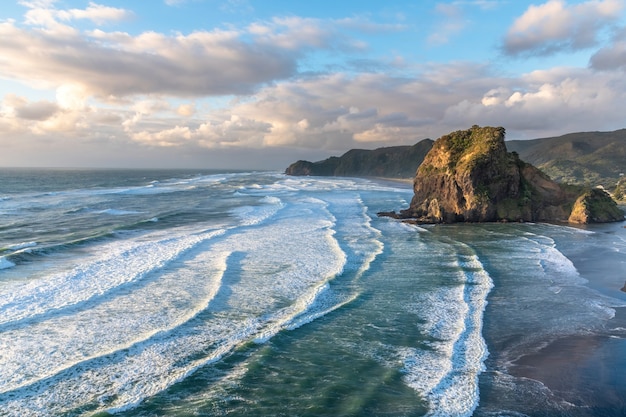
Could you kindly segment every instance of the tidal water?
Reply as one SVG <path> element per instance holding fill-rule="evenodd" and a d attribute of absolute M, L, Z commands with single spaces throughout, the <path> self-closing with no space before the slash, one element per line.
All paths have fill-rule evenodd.
<path fill-rule="evenodd" d="M 405 208 L 413 195 L 410 185 L 355 178 L 288 177 L 275 172 L 96 170 L 18 170 L 0 169 L 0 416 L 626 416 L 626 320 L 626 293 L 618 291 L 626 280 L 626 223 L 581 228 L 544 224 L 470 224 L 418 227 L 375 216 L 378 211 Z"/>

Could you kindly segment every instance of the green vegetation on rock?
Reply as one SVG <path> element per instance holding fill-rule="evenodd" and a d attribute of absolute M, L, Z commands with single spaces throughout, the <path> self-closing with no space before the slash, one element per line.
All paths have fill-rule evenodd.
<path fill-rule="evenodd" d="M 623 220 L 624 215 L 607 193 L 598 189 L 587 190 L 583 193 L 580 186 L 562 187 L 532 165 L 521 160 L 517 153 L 507 151 L 504 140 L 505 130 L 501 127 L 484 127 L 474 126 L 467 130 L 453 132 L 437 140 L 417 171 L 414 181 L 414 195 L 409 208 L 394 216 L 422 222 L 435 223 L 507 221 L 567 221 L 579 223 L 618 221 Z"/>

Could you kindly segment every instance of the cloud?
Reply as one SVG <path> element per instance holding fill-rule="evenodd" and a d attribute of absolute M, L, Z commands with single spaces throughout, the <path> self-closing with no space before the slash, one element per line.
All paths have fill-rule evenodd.
<path fill-rule="evenodd" d="M 500 6 L 509 0 L 456 0 L 451 4 L 458 5 L 463 5 L 476 6 L 482 8 L 480 9 L 489 10 L 494 9 Z"/>
<path fill-rule="evenodd" d="M 6 77 L 21 80 L 27 83 L 34 81 L 53 87 L 68 83 L 79 83 L 85 86 L 95 95 L 120 97 L 141 94 L 166 94 L 183 97 L 250 93 L 259 85 L 293 75 L 297 69 L 296 57 L 287 53 L 284 49 L 267 44 L 249 43 L 242 40 L 239 33 L 219 31 L 207 32 L 197 32 L 187 35 L 170 36 L 148 32 L 135 37 L 122 33 L 107 33 L 99 30 L 91 32 L 89 38 L 76 35 L 24 30 L 9 23 L 0 24 L 0 74 Z"/>
<path fill-rule="evenodd" d="M 99 108 L 85 104 L 67 107 L 46 101 L 32 102 L 10 94 L 3 99 L 0 121 L 0 131 L 11 132 L 11 137 L 29 137 L 32 144 L 47 141 L 61 142 L 70 138 L 81 138 L 80 143 L 95 143 L 137 154 L 161 154 L 157 149 L 176 149 L 176 155 L 207 155 L 204 150 L 210 150 L 212 155 L 238 150 L 251 155 L 264 149 L 280 150 L 288 149 L 300 155 L 338 154 L 355 147 L 369 148 L 414 143 L 426 137 L 435 139 L 443 134 L 476 124 L 506 126 L 509 138 L 531 138 L 561 134 L 565 131 L 587 131 L 610 126 L 623 127 L 622 103 L 626 100 L 626 81 L 621 72 L 596 72 L 592 69 L 566 67 L 528 73 L 514 78 L 497 77 L 489 66 L 465 62 L 425 66 L 420 74 L 412 78 L 402 78 L 383 73 L 354 75 L 334 74 L 297 78 L 265 86 L 245 99 L 236 98 L 220 108 L 195 104 L 172 103 L 160 98 L 145 98 L 128 107 L 125 103 Z M 242 158 L 236 167 L 246 167 L 248 163 Z"/>
<path fill-rule="evenodd" d="M 598 50 L 590 59 L 590 66 L 597 70 L 604 70 L 602 71 L 619 69 L 626 70 L 626 28 L 623 28 L 616 33 L 610 44 Z"/>
<path fill-rule="evenodd" d="M 295 17 L 276 18 L 268 22 L 258 22 L 242 30 L 217 30 L 168 35 L 155 32 L 146 32 L 134 35 L 124 32 L 112 32 L 99 29 L 80 32 L 60 21 L 82 18 L 100 21 L 129 16 L 125 10 L 109 8 L 92 3 L 87 9 L 63 11 L 46 8 L 35 8 L 36 4 L 27 3 L 32 7 L 26 15 L 26 27 L 19 26 L 13 21 L 0 22 L 0 76 L 15 79 L 37 88 L 57 88 L 65 84 L 79 85 L 90 94 L 102 100 L 139 95 L 161 94 L 179 97 L 193 97 L 249 94 L 266 84 L 290 78 L 298 74 L 299 63 L 306 54 L 322 50 L 358 51 L 366 46 L 339 32 L 339 27 L 347 23 Z"/>
<path fill-rule="evenodd" d="M 470 98 L 463 100 L 446 110 L 445 121 L 460 121 L 466 124 L 476 123 L 481 124 L 502 125 L 518 136 L 529 138 L 554 134 L 561 134 L 565 131 L 587 131 L 597 129 L 598 126 L 612 126 L 616 129 L 623 127 L 623 117 L 619 103 L 626 99 L 626 80 L 618 73 L 607 73 L 599 74 L 589 69 L 563 68 L 554 68 L 549 70 L 531 72 L 518 79 L 504 80 L 499 87 L 487 90 L 480 99 Z"/>
<path fill-rule="evenodd" d="M 88 19 L 98 24 L 102 24 L 108 21 L 117 21 L 127 19 L 133 16 L 133 13 L 125 9 L 110 7 L 91 2 L 86 9 L 74 9 L 59 11 L 57 13 L 57 17 L 62 20 L 68 21 L 74 19 Z"/>
<path fill-rule="evenodd" d="M 503 50 L 507 55 L 535 55 L 544 56 L 566 51 L 575 51 L 591 47 L 597 44 L 598 34 L 610 24 L 618 19 L 624 5 L 622 0 L 592 0 L 574 5 L 569 5 L 563 0 L 552 0 L 540 5 L 531 5 L 522 16 L 515 20 L 504 39 Z"/>
<path fill-rule="evenodd" d="M 375 34 L 400 32 L 408 29 L 407 25 L 399 23 L 382 23 L 374 22 L 362 16 L 357 17 L 353 17 L 336 20 L 337 25 L 344 28 L 357 31 L 362 33 Z"/>
<path fill-rule="evenodd" d="M 55 103 L 45 100 L 34 102 L 29 102 L 26 98 L 18 96 L 14 94 L 7 94 L 2 101 L 2 112 L 5 117 L 14 117 L 20 119 L 38 121 L 42 121 L 48 119 L 60 110 L 59 106 Z"/>
<path fill-rule="evenodd" d="M 59 111 L 59 107 L 54 103 L 46 101 L 41 101 L 39 102 L 31 103 L 21 107 L 15 109 L 15 115 L 19 118 L 30 120 L 37 120 L 41 121 L 49 119 L 52 116 Z"/>
<path fill-rule="evenodd" d="M 181 116 L 188 117 L 189 117 L 193 116 L 196 112 L 196 108 L 194 104 L 180 104 L 176 110 L 176 113 Z"/>
<path fill-rule="evenodd" d="M 29 9 L 25 15 L 25 22 L 30 25 L 43 27 L 56 30 L 58 33 L 62 29 L 67 32 L 74 32 L 71 28 L 60 23 L 59 21 L 68 21 L 80 19 L 89 20 L 99 25 L 105 24 L 110 21 L 118 21 L 128 19 L 132 17 L 133 13 L 129 10 L 101 5 L 91 1 L 86 9 L 80 9 L 58 10 L 53 7 L 57 0 L 50 0 L 48 1 L 24 1 L 19 3 Z"/>

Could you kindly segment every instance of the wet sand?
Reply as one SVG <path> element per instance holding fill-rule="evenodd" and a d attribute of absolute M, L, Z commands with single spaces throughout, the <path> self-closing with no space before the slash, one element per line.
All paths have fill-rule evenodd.
<path fill-rule="evenodd" d="M 605 334 L 571 336 L 558 339 L 539 351 L 525 356 L 516 361 L 509 370 L 512 375 L 540 381 L 551 390 L 556 397 L 576 406 L 573 415 L 606 416 L 626 416 L 626 308 L 618 308 L 614 319 L 608 321 Z"/>

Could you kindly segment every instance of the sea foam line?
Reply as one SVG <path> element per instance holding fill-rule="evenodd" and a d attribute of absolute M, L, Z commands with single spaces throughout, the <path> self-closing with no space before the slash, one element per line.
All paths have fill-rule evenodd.
<path fill-rule="evenodd" d="M 89 264 L 80 266 L 68 272 L 53 275 L 40 280 L 23 284 L 16 288 L 10 288 L 8 293 L 3 294 L 0 303 L 0 325 L 43 315 L 93 300 L 118 287 L 140 280 L 147 274 L 166 265 L 177 258 L 186 251 L 200 243 L 225 233 L 225 229 L 219 229 L 188 236 L 182 236 L 147 242 L 127 242 L 120 248 L 113 248 L 107 256 Z"/>
<path fill-rule="evenodd" d="M 494 284 L 478 258 L 467 245 L 457 242 L 453 246 L 458 255 L 457 264 L 463 283 L 452 287 L 440 288 L 432 300 L 431 309 L 440 309 L 431 313 L 436 315 L 428 328 L 428 333 L 438 341 L 431 343 L 433 350 L 413 349 L 406 349 L 400 353 L 404 360 L 405 378 L 410 386 L 422 393 L 429 404 L 429 417 L 470 417 L 478 405 L 479 399 L 478 377 L 484 369 L 484 361 L 489 354 L 482 333 L 483 314 L 487 303 L 487 297 Z"/>
<path fill-rule="evenodd" d="M 215 269 L 212 279 L 202 278 L 209 283 L 207 292 L 202 300 L 175 321 L 168 323 L 166 327 L 158 328 L 145 333 L 139 334 L 139 338 L 119 342 L 103 350 L 100 350 L 102 344 L 94 344 L 94 349 L 99 349 L 88 354 L 87 347 L 77 343 L 73 348 L 81 350 L 73 353 L 80 360 L 71 360 L 66 356 L 72 353 L 72 348 L 69 344 L 48 347 L 65 356 L 66 361 L 61 357 L 54 358 L 54 364 L 36 366 L 41 355 L 33 354 L 29 360 L 21 365 L 20 372 L 11 369 L 10 365 L 14 350 L 7 347 L 7 353 L 2 359 L 3 366 L 0 370 L 0 394 L 42 384 L 49 385 L 55 380 L 55 376 L 65 373 L 71 373 L 71 369 L 86 367 L 88 363 L 102 357 L 113 356 L 120 352 L 129 350 L 133 347 L 143 345 L 167 338 L 170 333 L 195 319 L 201 314 L 208 309 L 209 305 L 221 288 L 222 282 L 227 266 L 227 260 L 233 253 L 212 253 L 212 265 Z M 82 333 L 95 333 L 99 331 L 95 317 L 91 326 L 86 326 Z M 4 334 L 12 339 L 10 343 L 18 336 L 10 332 Z M 38 351 L 46 346 L 33 347 Z M 37 367 L 31 370 L 27 369 L 33 366 Z M 44 360 L 49 356 L 43 355 Z M 29 379 L 28 375 L 34 376 Z"/>
<path fill-rule="evenodd" d="M 328 212 L 335 220 L 336 226 L 335 237 L 340 248 L 344 254 L 344 264 L 343 271 L 335 277 L 351 274 L 353 283 L 357 281 L 370 269 L 372 263 L 383 251 L 384 245 L 380 240 L 381 232 L 371 225 L 371 218 L 367 213 L 367 207 L 359 195 L 357 194 L 344 199 L 339 205 L 336 199 L 329 198 L 327 208 Z M 358 298 L 359 293 L 355 291 L 348 294 L 339 294 L 331 289 L 329 280 L 316 289 L 304 309 L 284 327 L 289 330 L 293 330 L 324 316 L 350 303 Z M 340 206 L 344 206 L 344 211 L 340 217 L 340 222 L 332 212 Z"/>

